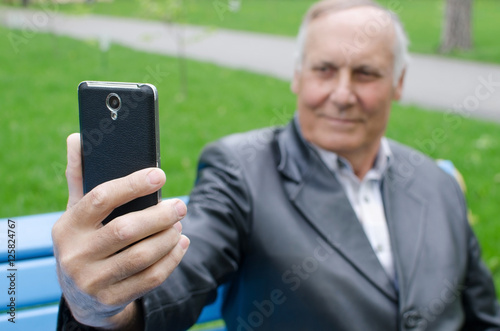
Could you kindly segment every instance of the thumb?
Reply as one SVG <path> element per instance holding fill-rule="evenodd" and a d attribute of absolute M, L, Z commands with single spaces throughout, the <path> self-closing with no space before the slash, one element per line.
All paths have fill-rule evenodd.
<path fill-rule="evenodd" d="M 81 155 L 80 134 L 76 133 L 72 133 L 67 139 L 67 157 L 68 161 L 66 171 L 66 175 L 69 195 L 67 208 L 69 209 L 79 201 L 83 196 L 82 166 Z"/>

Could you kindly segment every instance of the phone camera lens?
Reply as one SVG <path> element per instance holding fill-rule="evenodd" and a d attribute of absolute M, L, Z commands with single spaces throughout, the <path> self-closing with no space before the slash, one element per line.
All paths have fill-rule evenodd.
<path fill-rule="evenodd" d="M 112 96 L 110 99 L 110 106 L 114 109 L 118 108 L 119 104 L 119 100 L 116 96 Z"/>
<path fill-rule="evenodd" d="M 120 97 L 116 94 L 114 93 L 110 93 L 107 97 L 106 102 L 107 108 L 113 112 L 114 112 L 118 111 L 121 107 L 121 101 Z"/>

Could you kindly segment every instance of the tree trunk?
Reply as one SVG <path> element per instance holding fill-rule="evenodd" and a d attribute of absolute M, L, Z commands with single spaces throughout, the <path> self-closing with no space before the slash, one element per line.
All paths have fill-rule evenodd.
<path fill-rule="evenodd" d="M 470 50 L 472 43 L 471 23 L 472 19 L 472 0 L 446 0 L 446 7 L 445 12 L 444 25 L 441 40 L 440 52 L 447 53 L 453 50 Z"/>

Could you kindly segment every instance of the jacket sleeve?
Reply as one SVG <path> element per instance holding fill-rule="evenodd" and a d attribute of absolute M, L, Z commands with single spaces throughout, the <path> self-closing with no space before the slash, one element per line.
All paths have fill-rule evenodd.
<path fill-rule="evenodd" d="M 468 260 L 467 273 L 465 281 L 462 299 L 466 317 L 466 321 L 463 330 L 500 330 L 500 307 L 496 297 L 494 284 L 490 272 L 484 263 L 482 262 L 479 244 L 471 229 L 469 227 L 468 254 Z"/>
<path fill-rule="evenodd" d="M 187 215 L 183 221 L 183 231 L 191 240 L 190 247 L 180 264 L 164 283 L 141 298 L 146 330 L 185 330 L 195 323 L 203 307 L 216 299 L 217 287 L 230 279 L 238 270 L 239 263 L 243 257 L 243 249 L 249 230 L 250 204 L 245 183 L 242 179 L 240 165 L 227 148 L 219 142 L 210 145 L 205 148 L 200 158 L 198 169 L 196 184 L 190 196 Z M 60 306 L 57 330 L 96 330 L 78 323 L 73 317 L 62 296 Z"/>
<path fill-rule="evenodd" d="M 147 330 L 183 330 L 195 323 L 203 307 L 207 304 L 215 300 L 218 286 L 227 281 L 238 271 L 238 266 L 243 257 L 245 242 L 249 235 L 251 208 L 246 184 L 242 177 L 241 167 L 236 158 L 231 156 L 231 151 L 219 142 L 208 146 L 202 153 L 199 163 L 196 184 L 190 196 L 187 215 L 183 223 L 183 232 L 191 239 L 191 244 L 185 256 L 176 270 L 162 285 L 143 297 L 143 305 Z"/>
<path fill-rule="evenodd" d="M 480 245 L 468 222 L 466 222 L 467 240 L 467 250 L 468 254 L 466 275 L 463 287 L 462 300 L 466 320 L 463 329 L 468 331 L 483 330 L 500 330 L 500 307 L 496 295 L 495 287 L 493 281 L 490 271 L 481 259 Z M 467 209 L 464 196 L 458 185 L 454 185 L 462 207 L 464 215 L 467 215 Z"/>
<path fill-rule="evenodd" d="M 80 323 L 76 321 L 71 312 L 65 300 L 64 296 L 61 296 L 61 301 L 60 299 L 59 306 L 57 324 L 56 330 L 61 331 L 98 331 L 99 329 L 87 326 Z"/>

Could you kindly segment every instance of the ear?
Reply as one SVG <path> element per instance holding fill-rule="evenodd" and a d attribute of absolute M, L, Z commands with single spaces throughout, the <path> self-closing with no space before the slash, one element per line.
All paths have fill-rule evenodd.
<path fill-rule="evenodd" d="M 296 69 L 295 68 L 291 83 L 291 90 L 294 94 L 298 94 L 299 89 L 300 85 L 300 71 Z"/>
<path fill-rule="evenodd" d="M 393 99 L 396 100 L 400 100 L 402 96 L 403 85 L 406 72 L 406 68 L 404 68 L 401 74 L 397 84 L 395 88 L 394 87 L 394 92 Z"/>

